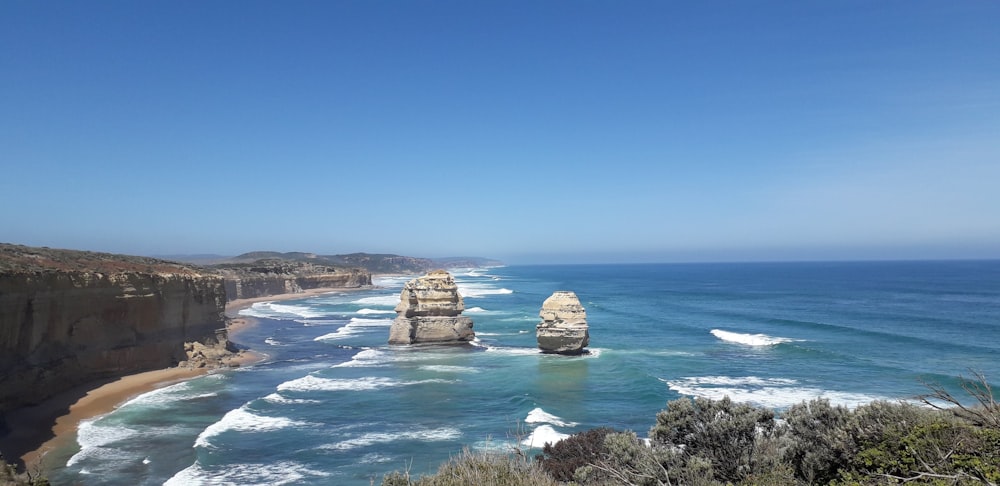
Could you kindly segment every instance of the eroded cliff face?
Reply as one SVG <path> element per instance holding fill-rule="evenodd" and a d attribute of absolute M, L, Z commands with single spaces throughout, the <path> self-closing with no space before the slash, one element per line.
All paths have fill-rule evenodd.
<path fill-rule="evenodd" d="M 464 308 L 464 303 L 453 277 L 445 270 L 436 270 L 406 283 L 401 293 L 400 302 L 396 308 L 397 316 L 390 329 L 389 344 L 446 343 L 464 343 L 475 339 L 472 319 L 461 315 Z"/>
<path fill-rule="evenodd" d="M 315 288 L 357 288 L 372 285 L 371 272 L 355 268 L 343 268 L 280 260 L 272 260 L 246 264 L 219 265 L 216 270 L 225 278 L 225 288 L 229 300 L 255 298 L 281 294 L 296 293 Z"/>
<path fill-rule="evenodd" d="M 225 290 L 222 277 L 177 264 L 145 258 L 0 245 L 0 411 L 38 402 L 64 389 L 99 379 L 170 366 L 188 359 L 184 343 L 195 342 L 212 345 L 225 338 Z"/>
<path fill-rule="evenodd" d="M 536 327 L 536 335 L 539 348 L 546 353 L 568 354 L 572 355 L 584 353 L 584 349 L 589 343 L 589 328 L 586 318 L 586 312 L 575 293 L 571 291 L 557 291 L 544 301 L 539 316 L 543 319 Z"/>

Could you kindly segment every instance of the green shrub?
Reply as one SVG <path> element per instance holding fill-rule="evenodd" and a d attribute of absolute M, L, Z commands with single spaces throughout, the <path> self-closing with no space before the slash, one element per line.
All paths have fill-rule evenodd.
<path fill-rule="evenodd" d="M 738 483 L 757 471 L 755 464 L 758 457 L 755 451 L 759 437 L 770 437 L 775 430 L 774 411 L 755 407 L 744 403 L 734 403 L 726 397 L 717 401 L 704 398 L 689 399 L 685 398 L 668 402 L 667 408 L 657 414 L 656 423 L 650 432 L 650 438 L 656 445 L 682 451 L 682 467 L 686 469 L 697 468 L 700 474 L 708 474 L 709 465 L 712 478 L 722 482 Z"/>
<path fill-rule="evenodd" d="M 481 452 L 471 452 L 466 448 L 461 455 L 450 460 L 441 466 L 435 474 L 422 477 L 416 480 L 411 479 L 408 472 L 393 472 L 383 477 L 382 486 L 464 486 L 471 485 L 494 486 L 558 486 L 558 482 L 553 479 L 535 462 L 505 454 Z"/>
<path fill-rule="evenodd" d="M 846 430 L 852 414 L 847 408 L 839 406 L 831 406 L 827 399 L 818 399 L 792 406 L 782 414 L 786 444 L 783 454 L 784 460 L 793 468 L 795 476 L 809 484 L 825 484 L 837 477 L 838 471 L 849 463 L 852 452 L 852 440 Z"/>
<path fill-rule="evenodd" d="M 543 449 L 543 453 L 536 456 L 543 469 L 557 481 L 572 481 L 577 468 L 600 461 L 607 455 L 604 442 L 607 435 L 616 432 L 611 428 L 603 427 L 574 434 L 567 438 L 554 444 L 546 444 Z"/>

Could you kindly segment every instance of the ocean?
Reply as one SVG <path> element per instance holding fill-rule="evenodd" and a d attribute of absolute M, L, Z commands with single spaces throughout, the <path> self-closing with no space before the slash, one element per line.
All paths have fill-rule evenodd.
<path fill-rule="evenodd" d="M 258 318 L 260 324 L 241 332 L 238 342 L 268 355 L 264 363 L 212 374 L 141 395 L 108 414 L 81 424 L 77 444 L 56 457 L 65 457 L 65 466 L 49 471 L 54 484 L 192 485 L 309 484 L 368 485 L 394 470 L 425 474 L 464 449 L 505 452 L 516 446 L 535 454 L 542 443 L 594 427 L 608 426 L 645 435 L 667 402 L 685 396 L 726 397 L 778 409 L 819 396 L 849 407 L 878 399 L 910 399 L 926 390 L 922 382 L 938 382 L 958 393 L 958 376 L 979 372 L 1000 384 L 1000 261 L 690 264 L 514 266 L 480 269 L 452 269 L 478 337 L 473 344 L 454 346 L 390 346 L 385 343 L 401 287 L 410 277 L 376 278 L 376 289 L 310 296 L 299 300 L 258 303 L 240 313 Z M 574 290 L 586 309 L 591 335 L 589 354 L 575 357 L 539 354 L 534 340 L 541 302 L 556 290 Z"/>

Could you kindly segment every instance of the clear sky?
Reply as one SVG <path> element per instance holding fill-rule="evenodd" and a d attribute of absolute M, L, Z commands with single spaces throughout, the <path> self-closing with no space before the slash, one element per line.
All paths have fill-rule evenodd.
<path fill-rule="evenodd" d="M 995 0 L 677 1 L 502 0 L 498 1 L 0 1 L 0 242 L 141 254 L 217 253 L 231 255 L 254 250 L 394 253 L 417 256 L 479 255 L 514 263 L 922 258 L 1000 258 L 1000 3 Z"/>

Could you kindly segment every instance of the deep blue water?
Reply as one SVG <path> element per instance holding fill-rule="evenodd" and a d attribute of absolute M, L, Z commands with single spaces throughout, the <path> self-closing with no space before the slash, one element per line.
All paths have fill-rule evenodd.
<path fill-rule="evenodd" d="M 516 266 L 477 270 L 453 270 L 479 338 L 474 345 L 405 347 L 386 345 L 392 312 L 405 278 L 377 278 L 378 289 L 330 294 L 294 301 L 257 304 L 244 312 L 261 318 L 258 326 L 239 334 L 237 341 L 269 355 L 264 364 L 215 374 L 148 393 L 81 427 L 78 446 L 64 453 L 69 465 L 50 474 L 56 484 L 369 484 L 393 469 L 427 473 L 464 448 L 506 450 L 519 443 L 526 448 L 570 433 L 605 425 L 645 434 L 666 402 L 683 396 L 728 397 L 778 409 L 819 396 L 849 406 L 877 399 L 907 399 L 925 391 L 922 380 L 938 382 L 957 390 L 957 376 L 977 371 L 1000 383 L 1000 261 L 949 262 Z M 574 290 L 587 310 L 592 353 L 579 357 L 541 355 L 535 348 L 534 328 L 542 301 L 555 290 Z"/>

